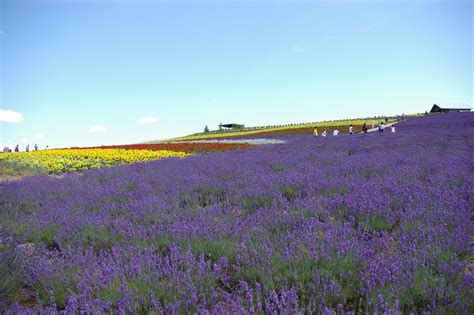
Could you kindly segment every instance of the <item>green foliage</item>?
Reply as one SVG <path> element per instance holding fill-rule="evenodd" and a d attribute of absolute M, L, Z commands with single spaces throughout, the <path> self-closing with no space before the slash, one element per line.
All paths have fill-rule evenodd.
<path fill-rule="evenodd" d="M 274 163 L 272 164 L 271 165 L 271 169 L 276 172 L 283 171 L 290 169 L 292 166 L 290 164 L 284 163 Z"/>
<path fill-rule="evenodd" d="M 349 218 L 349 207 L 345 205 L 341 205 L 337 206 L 334 212 L 334 217 L 336 221 L 336 222 L 343 223 L 347 222 L 347 221 Z"/>
<path fill-rule="evenodd" d="M 362 172 L 363 177 L 368 180 L 374 178 L 381 177 L 386 172 L 382 169 L 374 168 L 365 168 Z"/>
<path fill-rule="evenodd" d="M 350 255 L 342 256 L 330 258 L 320 258 L 318 261 L 318 265 L 321 275 L 327 275 L 339 285 L 341 289 L 341 291 L 338 297 L 334 296 L 327 297 L 327 301 L 335 307 L 339 304 L 345 305 L 351 309 L 357 309 L 359 305 L 358 304 L 360 300 L 359 291 L 364 285 L 364 284 L 359 275 L 360 267 Z"/>
<path fill-rule="evenodd" d="M 135 190 L 139 189 L 139 184 L 136 182 L 131 182 L 127 184 L 127 190 L 131 192 L 133 191 L 137 191 Z"/>
<path fill-rule="evenodd" d="M 304 287 L 304 285 L 310 281 L 318 267 L 317 263 L 313 260 L 305 258 L 296 259 L 292 258 L 286 260 L 282 258 L 282 256 L 277 254 L 273 256 L 271 261 L 272 265 L 273 276 L 270 280 L 269 278 L 271 287 L 280 288 L 286 278 L 291 284 L 295 284 L 299 287 Z"/>
<path fill-rule="evenodd" d="M 211 185 L 203 185 L 197 187 L 190 192 L 181 192 L 178 197 L 180 207 L 205 207 L 215 203 L 220 203 L 225 201 L 226 193 L 224 189 L 220 187 L 215 187 Z"/>
<path fill-rule="evenodd" d="M 373 231 L 378 232 L 390 230 L 392 227 L 391 225 L 387 223 L 387 221 L 381 216 L 378 215 L 371 217 L 368 223 L 368 227 Z"/>
<path fill-rule="evenodd" d="M 350 190 L 348 186 L 344 185 L 336 187 L 327 187 L 323 188 L 316 193 L 319 195 L 325 197 L 332 197 L 337 194 L 344 195 L 349 194 L 350 192 Z"/>
<path fill-rule="evenodd" d="M 155 252 L 160 254 L 164 254 L 168 251 L 171 244 L 172 240 L 169 236 L 161 236 L 163 237 L 158 237 L 150 239 L 143 239 L 141 242 L 141 246 L 144 248 L 148 248 L 152 246 L 155 248 Z"/>
<path fill-rule="evenodd" d="M 288 201 L 292 201 L 298 196 L 299 192 L 299 188 L 293 185 L 285 185 L 281 187 L 282 194 Z"/>
<path fill-rule="evenodd" d="M 194 190 L 197 195 L 197 202 L 200 207 L 205 207 L 213 203 L 216 203 L 223 202 L 225 199 L 226 192 L 220 187 L 216 187 L 209 185 L 203 185 L 205 186 L 200 186 L 198 187 Z"/>
<path fill-rule="evenodd" d="M 51 250 L 58 247 L 58 245 L 55 241 L 54 239 L 56 235 L 57 232 L 59 231 L 60 225 L 56 223 L 51 223 L 47 225 L 46 225 L 35 232 L 35 242 L 44 244 L 47 248 Z"/>
<path fill-rule="evenodd" d="M 269 196 L 262 195 L 259 195 L 255 196 L 245 196 L 242 198 L 240 203 L 246 214 L 250 214 L 252 213 L 257 209 L 267 209 L 271 208 L 273 203 L 273 199 Z"/>
<path fill-rule="evenodd" d="M 204 254 L 205 258 L 213 261 L 217 261 L 221 257 L 226 257 L 230 261 L 235 261 L 237 254 L 237 248 L 235 244 L 229 239 L 212 240 L 201 238 L 203 239 L 192 239 L 188 241 L 188 243 L 193 253 L 198 256 Z"/>
<path fill-rule="evenodd" d="M 415 311 L 417 313 L 421 313 L 425 306 L 430 304 L 434 296 L 431 296 L 431 292 L 438 287 L 442 283 L 439 283 L 438 278 L 433 275 L 429 270 L 425 269 L 421 269 L 417 270 L 414 276 L 414 280 L 412 284 L 404 290 L 400 296 L 400 305 L 401 309 L 404 313 L 409 312 Z"/>
<path fill-rule="evenodd" d="M 322 166 L 328 167 L 326 166 L 332 166 L 340 164 L 340 160 L 332 158 L 330 159 L 323 160 L 323 161 L 321 162 Z"/>
<path fill-rule="evenodd" d="M 59 309 L 64 309 L 67 305 L 67 298 L 77 290 L 76 283 L 71 276 L 65 276 L 63 280 L 56 277 L 49 279 L 43 279 L 36 287 L 38 294 L 39 299 L 43 305 L 51 305 L 55 303 Z"/>
<path fill-rule="evenodd" d="M 339 296 L 326 296 L 326 303 L 336 308 L 337 304 L 343 304 L 356 310 L 360 299 L 359 291 L 364 285 L 359 275 L 360 268 L 351 256 L 346 256 L 330 258 L 322 258 L 315 260 L 302 256 L 296 258 L 292 257 L 288 259 L 283 258 L 280 254 L 275 254 L 269 260 L 271 268 L 264 267 L 260 265 L 245 266 L 232 276 L 236 279 L 242 279 L 250 283 L 254 283 L 258 282 L 264 284 L 268 290 L 280 290 L 286 284 L 290 286 L 295 285 L 298 289 L 300 302 L 305 303 L 309 302 L 313 297 L 309 285 L 317 286 L 315 280 L 318 274 L 320 278 L 328 277 L 329 281 L 334 281 L 340 286 L 341 290 Z"/>
<path fill-rule="evenodd" d="M 9 161 L 0 159 L 0 177 L 10 178 L 11 179 L 37 175 L 43 175 L 48 174 L 43 168 L 36 166 L 29 165 L 25 163 L 18 161 Z"/>
<path fill-rule="evenodd" d="M 18 253 L 17 249 L 13 245 L 9 244 L 0 244 L 0 313 L 1 311 L 1 305 L 11 296 L 18 292 L 19 289 L 21 289 L 27 279 L 27 278 L 23 270 L 26 262 L 25 257 Z"/>
<path fill-rule="evenodd" d="M 117 279 L 113 279 L 108 285 L 104 285 L 100 286 L 98 290 L 95 294 L 95 295 L 103 300 L 110 302 L 113 305 L 117 305 L 117 301 L 121 298 L 122 298 L 122 294 L 120 291 L 120 281 Z"/>
<path fill-rule="evenodd" d="M 120 243 L 123 239 L 125 237 L 121 234 L 115 234 L 111 232 L 110 228 L 106 227 L 100 228 L 89 225 L 85 225 L 80 235 L 81 241 L 83 246 L 87 247 L 92 246 L 95 254 L 99 254 L 102 250 L 110 250 L 113 246 L 115 242 Z"/>

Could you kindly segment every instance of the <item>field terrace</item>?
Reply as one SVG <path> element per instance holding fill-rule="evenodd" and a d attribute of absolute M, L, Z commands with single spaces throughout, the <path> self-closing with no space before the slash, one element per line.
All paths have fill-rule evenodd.
<path fill-rule="evenodd" d="M 278 314 L 293 313 L 357 314 L 366 313 L 433 313 L 472 314 L 474 309 L 473 283 L 473 258 L 474 114 L 462 113 L 412 118 L 397 125 L 397 134 L 377 133 L 323 138 L 305 134 L 283 136 L 288 143 L 258 146 L 253 149 L 154 161 L 70 174 L 61 179 L 39 176 L 0 184 L 0 278 L 1 311 L 9 313 L 35 312 L 92 313 L 113 312 L 122 313 Z"/>
<path fill-rule="evenodd" d="M 187 143 L 165 143 L 143 144 L 116 145 L 108 146 L 93 147 L 93 148 L 106 149 L 119 149 L 142 150 L 166 150 L 178 152 L 195 153 L 203 153 L 218 152 L 250 148 L 254 147 L 254 145 L 243 143 L 196 143 L 191 142 Z"/>

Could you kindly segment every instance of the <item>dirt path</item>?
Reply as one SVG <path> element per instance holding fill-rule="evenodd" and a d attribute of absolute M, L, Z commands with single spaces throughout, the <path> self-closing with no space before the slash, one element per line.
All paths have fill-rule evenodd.
<path fill-rule="evenodd" d="M 393 123 L 389 123 L 385 124 L 385 127 L 386 129 L 393 125 L 394 125 L 398 122 L 391 122 Z M 369 131 L 367 132 L 373 132 L 378 131 L 378 126 L 375 127 L 367 130 Z M 359 132 L 359 134 L 361 134 L 364 132 Z"/>
<path fill-rule="evenodd" d="M 170 143 L 243 143 L 256 145 L 265 144 L 271 144 L 284 143 L 287 141 L 277 139 L 259 138 L 257 139 L 254 138 L 250 139 L 219 139 L 197 140 L 193 140 L 179 141 L 167 142 Z"/>

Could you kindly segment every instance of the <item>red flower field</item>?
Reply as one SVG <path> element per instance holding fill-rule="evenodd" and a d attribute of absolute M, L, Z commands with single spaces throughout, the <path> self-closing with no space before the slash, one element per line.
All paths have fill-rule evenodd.
<path fill-rule="evenodd" d="M 215 152 L 228 151 L 238 149 L 245 149 L 255 147 L 255 145 L 239 143 L 196 143 L 190 142 L 188 143 L 170 143 L 148 144 L 139 144 L 121 145 L 105 146 L 95 147 L 93 148 L 112 149 L 124 149 L 147 150 L 165 150 L 185 152 L 190 153 L 211 152 Z"/>

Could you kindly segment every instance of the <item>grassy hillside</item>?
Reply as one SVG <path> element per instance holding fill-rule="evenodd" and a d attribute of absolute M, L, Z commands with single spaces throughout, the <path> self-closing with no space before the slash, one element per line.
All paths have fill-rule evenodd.
<path fill-rule="evenodd" d="M 305 123 L 281 125 L 263 126 L 249 127 L 240 129 L 220 130 L 215 130 L 205 133 L 197 133 L 185 136 L 163 140 L 150 141 L 144 143 L 155 143 L 175 141 L 199 140 L 208 139 L 213 139 L 233 137 L 238 137 L 258 135 L 277 134 L 304 133 L 311 133 L 314 128 L 327 128 L 328 130 L 339 129 L 345 131 L 349 125 L 355 126 L 357 131 L 365 122 L 370 128 L 373 118 L 359 118 L 357 119 L 352 119 Z M 379 117 L 375 119 L 376 124 L 385 118 Z M 388 118 L 389 122 L 396 121 L 397 117 Z M 411 116 L 418 116 L 419 114 L 413 115 L 406 115 L 406 117 Z"/>

